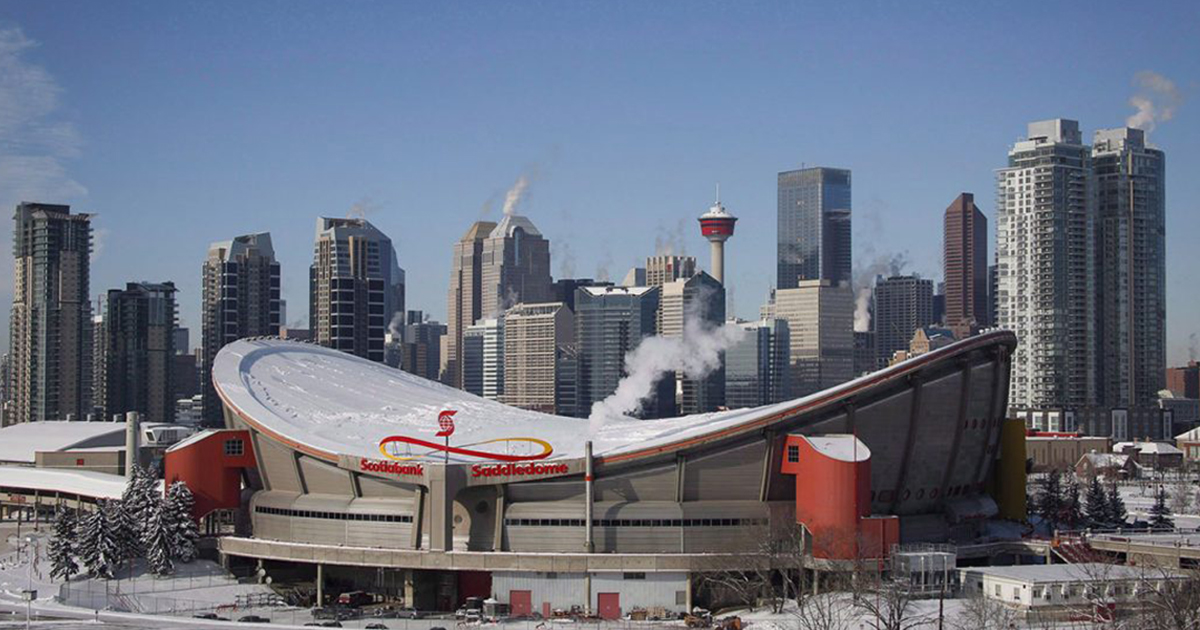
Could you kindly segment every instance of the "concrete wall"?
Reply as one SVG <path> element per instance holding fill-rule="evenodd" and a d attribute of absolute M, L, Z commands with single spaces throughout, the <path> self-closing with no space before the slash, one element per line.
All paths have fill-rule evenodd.
<path fill-rule="evenodd" d="M 685 611 L 689 577 L 685 573 L 619 572 L 592 573 L 591 597 L 590 608 L 597 610 L 599 593 L 619 593 L 622 614 L 634 609 L 661 606 L 672 612 Z M 510 572 L 497 571 L 492 574 L 492 586 L 495 597 L 502 602 L 510 602 L 510 592 L 516 590 L 530 590 L 534 613 L 541 613 L 548 602 L 551 611 L 557 608 L 569 610 L 572 605 L 583 606 L 587 599 L 584 573 Z"/>

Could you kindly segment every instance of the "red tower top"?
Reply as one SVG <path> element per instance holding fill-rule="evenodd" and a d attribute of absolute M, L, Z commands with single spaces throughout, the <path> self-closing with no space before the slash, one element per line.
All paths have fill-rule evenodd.
<path fill-rule="evenodd" d="M 699 217 L 702 235 L 711 241 L 724 241 L 733 235 L 736 217 L 728 213 L 718 199 L 708 211 Z"/>

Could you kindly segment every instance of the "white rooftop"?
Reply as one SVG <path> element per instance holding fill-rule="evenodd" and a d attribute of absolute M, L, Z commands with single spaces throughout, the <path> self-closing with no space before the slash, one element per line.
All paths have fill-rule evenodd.
<path fill-rule="evenodd" d="M 535 455 L 545 448 L 533 440 L 545 441 L 553 450 L 548 459 L 580 458 L 589 438 L 598 457 L 651 448 L 705 435 L 774 415 L 837 391 L 857 387 L 862 380 L 878 378 L 878 372 L 808 397 L 762 407 L 653 420 L 627 417 L 593 425 L 586 419 L 550 415 L 508 406 L 377 363 L 317 345 L 274 339 L 245 339 L 224 346 L 214 361 L 213 380 L 222 396 L 257 427 L 286 440 L 327 453 L 381 458 L 380 441 L 393 435 L 440 444 L 438 414 L 446 409 L 456 411 L 451 446 L 462 448 L 480 447 L 513 455 Z M 393 456 L 429 456 L 432 463 L 443 458 L 428 445 L 404 445 Z M 477 456 L 451 454 L 451 463 L 481 461 Z M 906 365 L 897 365 L 884 372 L 905 370 Z"/>
<path fill-rule="evenodd" d="M 123 445 L 126 424 L 109 422 L 45 422 L 19 423 L 0 429 L 0 462 L 21 463 L 34 463 L 36 451 L 59 451 L 77 448 L 90 448 Z"/>
<path fill-rule="evenodd" d="M 489 235 L 490 238 L 509 237 L 513 236 L 514 231 L 519 227 L 527 234 L 531 236 L 538 236 L 542 235 L 528 218 L 522 215 L 510 214 L 506 214 Z"/>
<path fill-rule="evenodd" d="M 105 499 L 120 498 L 125 488 L 126 480 L 123 476 L 97 472 L 26 467 L 22 466 L 0 466 L 0 485 L 38 491 L 72 493 L 94 498 Z"/>
<path fill-rule="evenodd" d="M 974 574 L 1030 583 L 1034 584 L 1043 583 L 1081 582 L 1142 579 L 1147 578 L 1153 579 L 1164 577 L 1163 573 L 1153 569 L 1124 565 L 1097 563 L 1079 563 L 1077 564 L 1028 565 L 985 567 L 964 567 L 959 570 L 964 574 Z"/>
<path fill-rule="evenodd" d="M 1141 453 L 1145 454 L 1166 455 L 1182 454 L 1183 451 L 1168 443 L 1162 442 L 1120 442 L 1113 445 L 1113 452 L 1119 452 L 1130 453 L 1132 449 L 1136 449 Z"/>
<path fill-rule="evenodd" d="M 639 296 L 644 294 L 653 289 L 655 287 L 635 286 L 587 286 L 579 288 L 591 295 L 595 296 L 610 295 L 622 295 Z"/>
<path fill-rule="evenodd" d="M 802 436 L 816 451 L 832 459 L 847 462 L 859 462 L 868 460 L 871 454 L 869 448 L 854 435 L 844 434 L 830 434 L 818 436 Z"/>

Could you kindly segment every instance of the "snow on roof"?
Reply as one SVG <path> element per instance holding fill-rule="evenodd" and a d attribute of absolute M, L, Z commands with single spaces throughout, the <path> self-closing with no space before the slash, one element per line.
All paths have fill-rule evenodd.
<path fill-rule="evenodd" d="M 1189 431 L 1176 435 L 1174 439 L 1179 440 L 1191 441 L 1200 440 L 1200 427 L 1189 430 Z"/>
<path fill-rule="evenodd" d="M 1133 566 L 1099 563 L 1080 563 L 1076 564 L 1027 565 L 960 568 L 962 574 L 969 575 L 973 574 L 1036 584 L 1043 583 L 1081 582 L 1120 580 L 1151 579 L 1161 579 L 1166 576 L 1160 571 Z"/>
<path fill-rule="evenodd" d="M 1128 452 L 1127 449 L 1135 449 L 1144 454 L 1167 455 L 1182 454 L 1183 451 L 1172 445 L 1164 442 L 1119 442 L 1113 446 L 1113 452 Z"/>
<path fill-rule="evenodd" d="M 19 466 L 0 466 L 0 486 L 51 492 L 63 492 L 101 499 L 109 499 L 120 498 L 125 488 L 126 479 L 122 476 L 90 471 L 38 468 Z"/>
<path fill-rule="evenodd" d="M 440 461 L 439 413 L 448 410 L 456 411 L 451 447 L 488 450 L 518 456 L 543 454 L 547 443 L 552 451 L 546 459 L 580 458 L 589 439 L 597 456 L 610 456 L 662 446 L 704 436 L 791 410 L 806 403 L 859 387 L 863 382 L 912 369 L 912 362 L 897 365 L 809 396 L 768 406 L 644 421 L 627 417 L 593 425 L 587 419 L 557 416 L 512 407 L 352 355 L 317 345 L 262 338 L 240 340 L 225 346 L 214 360 L 213 380 L 222 399 L 259 428 L 295 445 L 333 455 L 381 457 L 380 440 L 392 436 L 425 441 L 426 445 L 406 444 L 388 452 L 400 457 L 438 455 L 433 461 Z M 925 355 L 926 360 L 958 353 L 955 348 L 990 341 L 977 336 Z M 479 457 L 456 453 L 449 456 L 452 463 L 481 461 Z M 1011 332 L 993 333 L 1011 344 Z"/>
<path fill-rule="evenodd" d="M 125 424 L 109 422 L 75 422 L 53 421 L 42 422 L 19 423 L 0 429 L 0 462 L 15 462 L 34 463 L 36 451 L 61 451 L 76 448 L 88 448 L 124 445 Z"/>
<path fill-rule="evenodd" d="M 830 434 L 818 436 L 801 436 L 818 452 L 832 459 L 847 462 L 861 462 L 870 458 L 871 453 L 868 447 L 853 435 L 845 434 Z"/>
<path fill-rule="evenodd" d="M 1094 466 L 1098 468 L 1111 467 L 1124 467 L 1129 459 L 1129 455 L 1108 453 L 1087 453 L 1082 456 L 1081 460 L 1086 460 Z"/>
<path fill-rule="evenodd" d="M 492 231 L 489 236 L 491 238 L 512 237 L 516 229 L 520 228 L 527 234 L 533 236 L 542 236 L 538 230 L 528 218 L 522 215 L 510 214 L 506 214 Z"/>
<path fill-rule="evenodd" d="M 593 296 L 612 295 L 625 295 L 640 296 L 650 291 L 655 287 L 636 286 L 586 286 L 578 288 Z"/>

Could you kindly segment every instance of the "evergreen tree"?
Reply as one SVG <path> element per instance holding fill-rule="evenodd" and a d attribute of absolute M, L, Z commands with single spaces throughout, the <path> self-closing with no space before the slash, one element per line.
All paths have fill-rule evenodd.
<path fill-rule="evenodd" d="M 198 526 L 193 516 L 194 497 L 184 482 L 177 481 L 171 484 L 167 493 L 165 509 L 167 522 L 173 533 L 171 548 L 173 557 L 185 563 L 190 562 L 196 558 L 198 554 L 196 543 L 199 538 Z"/>
<path fill-rule="evenodd" d="M 76 543 L 76 519 L 73 511 L 60 508 L 56 516 L 54 527 L 54 535 L 49 544 L 48 552 L 51 565 L 51 570 L 50 574 L 52 578 L 61 578 L 66 581 L 79 572 L 79 567 L 75 559 Z"/>
<path fill-rule="evenodd" d="M 1069 477 L 1064 485 L 1063 502 L 1060 519 L 1063 526 L 1069 529 L 1078 529 L 1084 525 L 1084 521 L 1081 502 L 1079 485 L 1073 477 Z"/>
<path fill-rule="evenodd" d="M 154 493 L 156 481 L 146 468 L 134 464 L 133 473 L 131 478 L 127 484 L 122 496 L 122 502 L 129 516 L 136 527 L 144 523 L 151 509 L 151 505 L 156 498 Z"/>
<path fill-rule="evenodd" d="M 1089 527 L 1102 528 L 1110 526 L 1110 503 L 1098 476 L 1093 476 L 1085 496 L 1085 511 L 1086 521 Z"/>
<path fill-rule="evenodd" d="M 95 509 L 83 520 L 79 538 L 79 546 L 85 566 L 92 577 L 109 579 L 113 577 L 113 571 L 121 559 L 119 546 L 113 536 L 110 520 L 113 510 L 106 501 L 98 503 Z"/>
<path fill-rule="evenodd" d="M 151 572 L 161 576 L 170 574 L 174 567 L 172 560 L 173 551 L 172 546 L 175 533 L 172 529 L 170 519 L 167 514 L 168 503 L 160 500 L 150 505 L 144 522 L 142 526 L 142 547 L 145 551 L 148 564 Z"/>
<path fill-rule="evenodd" d="M 1119 493 L 1119 488 L 1115 480 L 1110 485 L 1108 495 L 1108 501 L 1109 505 L 1108 514 L 1110 525 L 1117 527 L 1127 527 L 1128 513 L 1125 504 Z"/>
<path fill-rule="evenodd" d="M 1173 529 L 1175 525 L 1171 517 L 1172 513 L 1170 508 L 1167 504 L 1167 497 L 1165 488 L 1160 485 L 1155 495 L 1155 501 L 1150 511 L 1151 516 L 1150 523 L 1153 528 Z"/>
<path fill-rule="evenodd" d="M 1053 470 L 1045 475 L 1039 482 L 1039 492 L 1035 508 L 1035 512 L 1047 525 L 1052 530 L 1057 529 L 1063 510 L 1063 501 L 1060 472 Z"/>
<path fill-rule="evenodd" d="M 107 523 L 111 538 L 116 546 L 118 564 L 126 564 L 134 559 L 142 556 L 142 551 L 138 526 L 125 501 L 112 500 L 106 503 L 106 509 L 110 512 L 107 516 Z"/>

